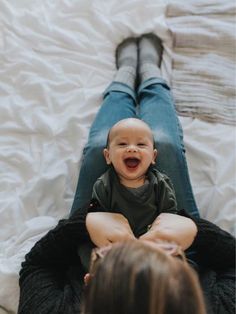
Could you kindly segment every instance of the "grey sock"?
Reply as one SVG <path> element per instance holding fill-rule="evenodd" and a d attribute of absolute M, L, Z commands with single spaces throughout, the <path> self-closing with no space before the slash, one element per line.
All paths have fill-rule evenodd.
<path fill-rule="evenodd" d="M 138 51 L 137 40 L 134 38 L 129 38 L 125 40 L 117 47 L 116 54 L 116 63 L 118 70 L 114 78 L 114 81 L 123 83 L 130 86 L 133 90 L 135 86 L 135 85 L 137 70 Z"/>
<path fill-rule="evenodd" d="M 146 34 L 141 37 L 139 41 L 139 73 L 141 82 L 153 77 L 159 77 L 161 76 L 160 67 L 162 59 L 163 48 L 161 40 L 156 35 L 152 34 Z"/>

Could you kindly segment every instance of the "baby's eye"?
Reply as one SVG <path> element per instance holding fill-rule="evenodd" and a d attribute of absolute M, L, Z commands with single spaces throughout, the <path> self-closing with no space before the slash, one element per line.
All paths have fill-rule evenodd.
<path fill-rule="evenodd" d="M 128 145 L 124 142 L 120 142 L 120 143 L 117 144 L 122 147 Z"/>
<path fill-rule="evenodd" d="M 141 142 L 141 143 L 136 144 L 140 147 L 142 147 L 146 146 L 146 144 Z"/>

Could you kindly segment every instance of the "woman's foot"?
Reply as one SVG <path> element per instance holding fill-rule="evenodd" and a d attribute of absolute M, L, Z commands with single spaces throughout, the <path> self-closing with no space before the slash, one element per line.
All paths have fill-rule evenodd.
<path fill-rule="evenodd" d="M 135 68 L 137 68 L 138 56 L 138 43 L 136 38 L 131 37 L 126 39 L 121 43 L 119 44 L 116 50 L 116 64 L 118 69 L 123 66 L 131 66 Z"/>
<path fill-rule="evenodd" d="M 162 59 L 163 49 L 162 41 L 159 37 L 152 33 L 148 34 L 146 34 L 141 36 L 139 40 L 139 63 L 141 64 L 146 63 L 150 63 L 160 67 Z"/>
<path fill-rule="evenodd" d="M 140 81 L 142 82 L 148 79 L 155 77 L 159 77 L 161 76 L 160 67 L 162 59 L 163 51 L 163 47 L 161 39 L 154 34 L 150 33 L 151 34 L 145 34 L 140 37 L 139 42 L 139 71 Z"/>
<path fill-rule="evenodd" d="M 116 50 L 116 65 L 118 70 L 113 81 L 120 82 L 127 85 L 133 89 L 135 89 L 135 85 L 137 72 L 138 56 L 138 46 L 137 39 L 132 37 L 126 39 L 120 44 L 119 44 Z"/>

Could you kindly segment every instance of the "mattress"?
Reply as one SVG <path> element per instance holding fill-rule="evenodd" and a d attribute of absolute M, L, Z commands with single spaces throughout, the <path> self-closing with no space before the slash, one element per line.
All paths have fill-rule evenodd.
<path fill-rule="evenodd" d="M 171 85 L 175 71 L 173 40 L 173 30 L 166 14 L 168 3 L 163 1 L 133 0 L 121 2 L 116 0 L 104 1 L 70 0 L 32 1 L 28 0 L 10 1 L 2 0 L 0 4 L 0 136 L 0 166 L 1 170 L 0 195 L 0 313 L 16 313 L 19 298 L 18 275 L 24 256 L 37 241 L 62 218 L 67 216 L 72 204 L 81 163 L 82 150 L 86 142 L 90 126 L 101 104 L 103 91 L 111 81 L 115 72 L 115 47 L 127 36 L 138 36 L 143 33 L 154 32 L 163 39 L 165 50 L 162 68 L 163 75 Z M 236 142 L 235 125 L 217 121 L 209 122 L 202 115 L 179 116 L 183 128 L 187 159 L 193 188 L 200 214 L 231 233 L 235 233 L 236 171 L 235 156 Z M 210 1 L 195 1 L 199 6 Z M 191 30 L 191 22 L 187 26 Z"/>

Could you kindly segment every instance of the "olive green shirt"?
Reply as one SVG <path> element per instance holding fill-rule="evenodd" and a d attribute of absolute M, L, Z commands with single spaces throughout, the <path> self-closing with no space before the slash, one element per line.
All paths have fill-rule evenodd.
<path fill-rule="evenodd" d="M 161 212 L 177 213 L 177 206 L 174 189 L 173 188 L 169 178 L 154 168 L 148 170 L 145 184 L 138 188 L 127 188 L 121 184 L 117 175 L 112 166 L 111 168 L 102 175 L 96 182 L 94 186 L 92 198 L 96 199 L 99 203 L 106 211 L 120 213 L 124 215 L 127 219 L 135 236 L 138 237 L 147 231 L 149 226 Z"/>

